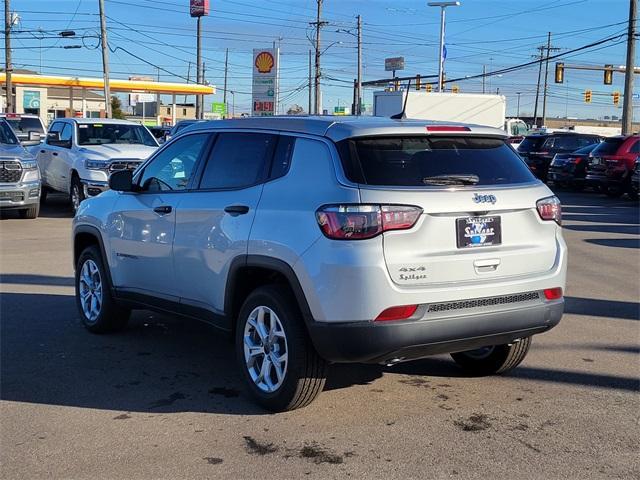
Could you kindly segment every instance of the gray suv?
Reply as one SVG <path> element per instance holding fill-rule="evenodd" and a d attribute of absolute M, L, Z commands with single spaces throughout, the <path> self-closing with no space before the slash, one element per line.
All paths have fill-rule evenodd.
<path fill-rule="evenodd" d="M 494 374 L 512 369 L 524 359 L 533 335 L 547 331 L 561 321 L 568 254 L 560 226 L 560 201 L 536 178 L 509 145 L 503 131 L 487 127 L 380 118 L 274 117 L 200 123 L 163 146 L 137 170 L 115 172 L 110 179 L 110 190 L 81 204 L 73 223 L 77 307 L 84 324 L 92 333 L 123 329 L 133 308 L 154 309 L 206 321 L 234 337 L 238 360 L 249 390 L 264 407 L 280 412 L 308 405 L 324 387 L 328 362 L 362 362 L 388 365 L 448 352 L 460 367 L 474 374 Z"/>
<path fill-rule="evenodd" d="M 5 120 L 0 119 L 0 209 L 8 209 L 17 210 L 22 218 L 35 219 L 39 213 L 41 186 L 39 168 L 35 158 L 22 145 L 14 132 Z"/>

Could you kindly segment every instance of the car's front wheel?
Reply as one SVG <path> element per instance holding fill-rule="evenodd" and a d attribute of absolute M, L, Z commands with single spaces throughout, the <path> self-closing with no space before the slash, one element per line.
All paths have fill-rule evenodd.
<path fill-rule="evenodd" d="M 508 372 L 518 366 L 525 358 L 529 350 L 531 343 L 531 337 L 527 337 L 513 343 L 501 345 L 489 346 L 469 351 L 455 353 L 451 354 L 453 359 L 462 369 L 471 374 L 480 376 L 496 374 Z"/>
<path fill-rule="evenodd" d="M 78 176 L 74 175 L 72 179 L 70 195 L 71 199 L 71 205 L 74 215 L 79 208 L 81 202 L 85 199 L 84 190 L 83 186 Z"/>
<path fill-rule="evenodd" d="M 82 252 L 77 262 L 75 275 L 76 303 L 80 316 L 85 327 L 93 333 L 102 333 L 121 330 L 125 327 L 129 319 L 130 311 L 117 305 L 111 294 L 111 290 L 101 254 L 97 246 L 89 246 Z"/>
<path fill-rule="evenodd" d="M 275 285 L 269 285 L 254 290 L 248 297 L 240 310 L 236 331 L 235 341 L 238 361 L 251 394 L 265 408 L 275 411 L 287 411 L 303 407 L 311 403 L 323 389 L 325 383 L 327 364 L 316 352 L 307 333 L 302 316 L 295 300 L 287 288 Z"/>

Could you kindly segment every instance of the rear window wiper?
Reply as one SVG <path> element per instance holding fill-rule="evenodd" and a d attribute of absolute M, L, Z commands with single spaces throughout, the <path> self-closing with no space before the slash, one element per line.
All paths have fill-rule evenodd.
<path fill-rule="evenodd" d="M 427 185 L 474 185 L 478 183 L 480 179 L 477 175 L 468 175 L 462 174 L 460 175 L 441 175 L 426 177 L 422 179 L 423 183 Z"/>

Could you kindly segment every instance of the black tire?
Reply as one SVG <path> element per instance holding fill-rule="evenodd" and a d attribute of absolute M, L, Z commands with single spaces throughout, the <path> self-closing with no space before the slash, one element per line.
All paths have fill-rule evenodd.
<path fill-rule="evenodd" d="M 323 389 L 326 380 L 327 362 L 318 355 L 309 337 L 296 300 L 286 287 L 275 285 L 268 285 L 256 289 L 246 299 L 238 315 L 235 339 L 237 359 L 244 378 L 251 394 L 260 405 L 269 410 L 278 412 L 292 410 L 309 405 Z M 260 306 L 269 308 L 277 315 L 285 335 L 288 362 L 282 383 L 274 392 L 267 392 L 259 388 L 251 377 L 245 357 L 245 327 L 252 312 Z"/>
<path fill-rule="evenodd" d="M 481 349 L 465 352 L 460 352 L 451 354 L 454 361 L 465 371 L 473 375 L 480 376 L 498 374 L 507 372 L 518 366 L 525 358 L 529 350 L 531 343 L 531 337 L 527 337 L 517 342 L 511 344 L 499 345 L 494 346 L 482 356 L 480 353 Z"/>
<path fill-rule="evenodd" d="M 80 204 L 85 198 L 83 186 L 77 174 L 74 174 L 72 178 L 70 194 L 71 206 L 74 216 Z M 77 194 L 77 204 L 75 198 L 75 197 Z"/>
<path fill-rule="evenodd" d="M 45 204 L 49 191 L 47 187 L 43 186 L 41 186 L 40 199 L 40 203 L 41 205 Z"/>
<path fill-rule="evenodd" d="M 76 302 L 79 314 L 84 326 L 90 331 L 94 333 L 103 333 L 119 331 L 125 328 L 130 316 L 131 311 L 116 304 L 111 294 L 111 287 L 109 282 L 109 278 L 106 272 L 100 251 L 97 246 L 88 246 L 81 254 L 76 265 L 75 280 Z M 101 284 L 102 301 L 97 317 L 93 319 L 89 318 L 85 313 L 83 309 L 80 297 L 80 279 L 83 267 L 87 261 L 92 261 L 97 267 Z"/>
<path fill-rule="evenodd" d="M 19 216 L 23 219 L 35 219 L 38 217 L 39 213 L 40 205 L 38 204 L 34 204 L 36 205 L 33 205 L 28 208 L 19 210 Z"/>

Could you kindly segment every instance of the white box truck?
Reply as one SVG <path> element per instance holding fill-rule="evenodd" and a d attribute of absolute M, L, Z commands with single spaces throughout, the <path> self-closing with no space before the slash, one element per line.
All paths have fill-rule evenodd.
<path fill-rule="evenodd" d="M 467 123 L 488 126 L 503 129 L 511 136 L 516 137 L 525 135 L 528 129 L 526 123 L 519 119 L 506 119 L 506 96 L 490 94 L 434 93 L 423 91 L 409 90 L 405 113 L 406 118 Z M 401 91 L 384 91 L 374 92 L 374 116 L 381 116 L 388 117 L 402 112 L 407 93 L 406 89 Z"/>

